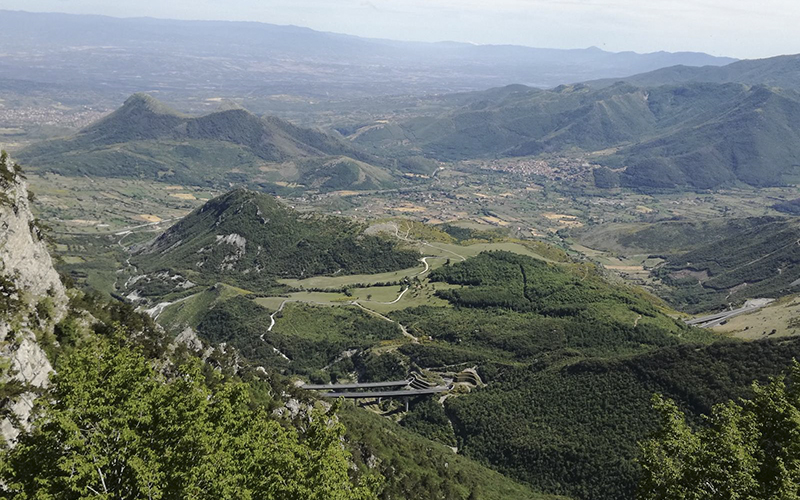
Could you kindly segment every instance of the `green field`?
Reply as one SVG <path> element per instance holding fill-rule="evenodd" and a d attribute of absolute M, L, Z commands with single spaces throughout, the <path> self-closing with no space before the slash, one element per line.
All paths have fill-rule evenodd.
<path fill-rule="evenodd" d="M 520 243 L 508 242 L 498 243 L 481 243 L 465 246 L 443 243 L 413 243 L 423 255 L 432 256 L 428 261 L 431 270 L 444 265 L 447 260 L 453 262 L 477 255 L 484 251 L 502 250 L 542 259 L 542 256 Z M 300 280 L 296 279 L 279 279 L 279 283 L 295 288 L 340 288 L 350 285 L 388 282 L 400 280 L 418 275 L 424 270 L 424 265 L 417 267 L 391 272 L 367 275 L 329 276 L 318 276 Z"/>
<path fill-rule="evenodd" d="M 421 264 L 417 267 L 401 270 L 382 273 L 339 276 L 318 276 L 302 279 L 279 279 L 278 282 L 293 288 L 329 288 L 336 289 L 350 285 L 361 284 L 367 284 L 398 281 L 408 277 L 412 277 L 419 274 L 424 270 L 424 266 Z M 437 262 L 437 267 L 445 262 L 443 258 L 441 262 Z M 432 265 L 436 260 L 432 259 L 429 261 Z"/>

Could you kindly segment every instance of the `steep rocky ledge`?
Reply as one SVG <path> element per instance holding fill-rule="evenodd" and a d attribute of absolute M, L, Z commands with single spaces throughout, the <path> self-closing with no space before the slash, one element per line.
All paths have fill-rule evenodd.
<path fill-rule="evenodd" d="M 53 369 L 40 341 L 45 338 L 52 338 L 54 325 L 66 315 L 68 299 L 65 290 L 54 267 L 45 242 L 30 208 L 30 201 L 26 183 L 18 168 L 4 153 L 0 158 L 0 381 L 7 388 L 0 401 L 0 433 L 6 442 L 13 443 L 21 428 L 27 425 L 35 398 L 40 390 L 47 386 L 50 373 Z"/>

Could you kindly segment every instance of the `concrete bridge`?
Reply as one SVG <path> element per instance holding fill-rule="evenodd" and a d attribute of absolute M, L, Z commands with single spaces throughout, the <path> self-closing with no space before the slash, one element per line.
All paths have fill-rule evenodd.
<path fill-rule="evenodd" d="M 691 319 L 685 321 L 686 325 L 696 326 L 703 328 L 709 328 L 717 326 L 734 317 L 743 314 L 759 309 L 773 302 L 776 299 L 762 298 L 757 299 L 748 299 L 743 306 L 737 309 L 730 310 Z"/>
<path fill-rule="evenodd" d="M 450 390 L 450 386 L 439 386 L 426 389 L 415 389 L 388 391 L 356 392 L 327 392 L 319 394 L 321 397 L 336 398 L 340 397 L 353 399 L 368 398 L 401 397 L 407 397 L 423 395 L 436 394 Z"/>
<path fill-rule="evenodd" d="M 320 392 L 319 396 L 326 398 L 345 398 L 357 400 L 362 399 L 378 399 L 379 401 L 383 398 L 404 398 L 407 412 L 409 404 L 409 398 L 419 396 L 441 393 L 451 389 L 451 385 L 434 386 L 422 377 L 413 374 L 409 379 L 392 381 L 361 383 L 337 384 L 306 384 L 299 387 L 303 389 L 330 392 Z M 362 391 L 362 389 L 382 389 L 387 388 L 391 390 L 374 390 Z"/>
<path fill-rule="evenodd" d="M 369 388 L 398 387 L 403 387 L 408 386 L 413 382 L 413 377 L 405 380 L 380 382 L 341 384 L 305 384 L 301 386 L 302 389 L 311 390 L 343 390 Z"/>

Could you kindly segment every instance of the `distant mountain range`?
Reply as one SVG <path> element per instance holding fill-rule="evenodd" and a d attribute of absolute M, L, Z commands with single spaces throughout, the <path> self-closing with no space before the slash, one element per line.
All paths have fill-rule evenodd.
<path fill-rule="evenodd" d="M 121 108 L 71 137 L 38 143 L 20 151 L 17 157 L 34 171 L 50 171 L 65 175 L 85 175 L 107 177 L 137 177 L 164 180 L 179 183 L 300 183 L 305 187 L 319 190 L 352 189 L 371 189 L 392 184 L 394 178 L 384 161 L 363 152 L 346 141 L 318 130 L 297 127 L 283 120 L 273 117 L 260 118 L 242 109 L 228 109 L 197 117 L 182 115 L 145 94 L 135 94 L 125 101 Z"/>
<path fill-rule="evenodd" d="M 694 67 L 686 65 L 677 65 L 623 78 L 613 78 L 588 82 L 593 87 L 609 86 L 621 80 L 638 86 L 649 87 L 665 85 L 675 85 L 704 82 L 709 83 L 742 83 L 752 85 L 762 85 L 787 89 L 800 90 L 800 55 L 785 55 L 770 58 L 738 61 L 724 66 L 710 66 Z"/>
<path fill-rule="evenodd" d="M 377 151 L 416 147 L 426 156 L 444 160 L 524 156 L 571 151 L 602 152 L 593 160 L 612 168 L 603 171 L 602 188 L 620 185 L 650 189 L 708 189 L 740 183 L 763 186 L 797 182 L 800 177 L 800 95 L 797 91 L 735 83 L 695 83 L 646 87 L 620 82 L 610 86 L 596 88 L 581 84 L 544 90 L 517 85 L 462 95 L 450 110 L 434 116 L 419 116 L 399 122 L 367 125 L 350 136 L 354 142 Z"/>
<path fill-rule="evenodd" d="M 597 48 L 564 50 L 505 45 L 476 45 L 464 43 L 420 43 L 361 38 L 297 27 L 248 22 L 182 21 L 145 18 L 124 19 L 96 16 L 0 11 L 0 72 L 10 85 L 19 80 L 49 84 L 61 88 L 79 88 L 113 96 L 141 91 L 197 96 L 264 96 L 285 94 L 323 97 L 334 96 L 345 97 L 474 90 L 517 83 L 540 87 L 604 78 L 622 77 L 678 64 L 694 66 L 728 64 L 735 59 L 690 52 L 637 54 L 632 52 L 610 53 Z"/>
<path fill-rule="evenodd" d="M 479 92 L 456 94 L 440 99 L 442 112 L 393 121 L 377 120 L 344 131 L 347 135 L 296 126 L 277 117 L 258 117 L 240 108 L 225 109 L 202 116 L 187 116 L 174 111 L 146 94 L 134 94 L 120 109 L 73 136 L 34 144 L 18 152 L 17 156 L 30 170 L 107 177 L 138 177 L 190 184 L 263 186 L 274 192 L 304 191 L 367 190 L 395 187 L 405 173 L 430 174 L 437 168 L 436 162 L 483 158 L 532 156 L 545 153 L 598 152 L 592 160 L 606 167 L 594 171 L 596 184 L 602 188 L 621 186 L 650 190 L 675 189 L 710 189 L 739 185 L 766 186 L 791 184 L 800 181 L 800 92 L 759 85 L 704 83 L 642 87 L 622 82 L 600 89 L 581 84 L 545 90 L 515 85 Z"/>

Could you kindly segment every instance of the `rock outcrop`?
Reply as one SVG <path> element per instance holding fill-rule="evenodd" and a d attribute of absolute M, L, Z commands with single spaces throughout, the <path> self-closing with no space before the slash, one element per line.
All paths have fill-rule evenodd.
<path fill-rule="evenodd" d="M 3 154 L 0 158 L 0 384 L 14 383 L 19 389 L 9 396 L 0 408 L 3 417 L 0 421 L 0 434 L 7 443 L 13 444 L 21 429 L 27 427 L 36 394 L 46 387 L 53 368 L 40 342 L 41 338 L 52 338 L 53 328 L 67 313 L 67 295 L 53 264 L 37 222 L 31 211 L 27 186 L 18 168 Z"/>

